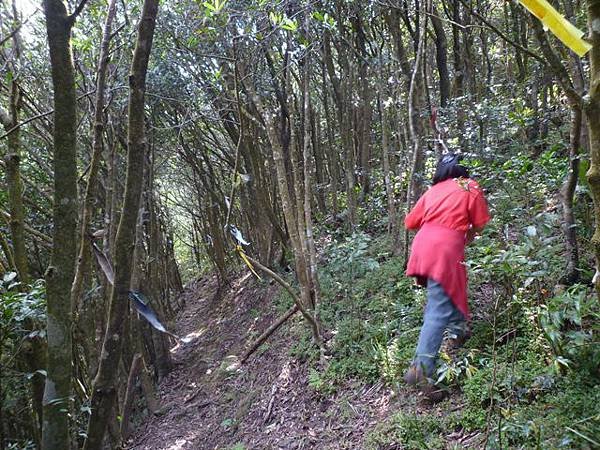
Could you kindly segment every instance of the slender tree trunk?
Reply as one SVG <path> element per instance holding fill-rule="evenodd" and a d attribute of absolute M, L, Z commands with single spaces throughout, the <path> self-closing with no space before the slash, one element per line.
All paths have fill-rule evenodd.
<path fill-rule="evenodd" d="M 7 270 L 16 270 L 16 266 L 13 253 L 7 240 L 4 235 L 0 233 L 0 247 L 1 247 L 6 259 Z"/>
<path fill-rule="evenodd" d="M 571 110 L 571 126 L 569 158 L 569 172 L 561 193 L 564 221 L 563 225 L 567 250 L 567 272 L 563 281 L 571 284 L 577 280 L 578 251 L 575 225 L 575 218 L 573 212 L 573 199 L 579 173 L 579 149 L 581 142 L 582 112 L 582 103 L 585 103 L 585 110 L 587 115 L 588 125 L 595 124 L 592 128 L 598 128 L 598 122 L 594 122 L 590 115 L 594 116 L 593 83 L 593 76 L 591 84 L 589 100 L 585 101 L 575 84 L 567 68 L 552 48 L 541 23 L 537 18 L 532 17 L 531 24 L 544 56 L 548 63 L 556 80 L 560 85 L 566 96 Z M 588 175 L 594 177 L 594 154 L 592 148 L 592 137 L 594 130 L 590 135 L 590 148 L 591 164 Z M 592 197 L 595 197 L 593 182 L 589 181 L 592 188 Z M 593 49 L 591 54 L 593 59 Z"/>
<path fill-rule="evenodd" d="M 408 102 L 409 130 L 413 148 L 412 155 L 412 161 L 408 183 L 406 202 L 406 213 L 407 215 L 416 199 L 421 195 L 422 185 L 422 180 L 420 180 L 423 162 L 423 157 L 421 127 L 419 127 L 419 112 L 417 106 L 422 104 L 414 99 L 420 94 L 416 91 L 425 83 L 418 83 L 422 73 L 420 67 L 424 54 L 424 50 L 426 38 L 427 18 L 424 14 L 422 19 L 424 24 L 420 31 L 414 65 L 409 87 Z M 405 230 L 404 237 L 404 245 L 405 261 L 408 261 L 408 230 Z"/>
<path fill-rule="evenodd" d="M 98 372 L 94 381 L 91 402 L 92 411 L 88 425 L 87 438 L 84 446 L 84 450 L 100 450 L 108 421 L 116 399 L 116 383 L 122 348 L 121 336 L 129 305 L 128 294 L 131 280 L 132 248 L 135 244 L 136 226 L 143 184 L 144 162 L 146 143 L 144 123 L 144 105 L 146 81 L 146 75 L 152 44 L 159 0 L 145 0 L 142 9 L 137 41 L 133 57 L 129 81 L 130 88 L 128 114 L 128 158 L 124 204 L 115 243 L 115 282 L 111 292 L 108 323 L 105 334 Z"/>
<path fill-rule="evenodd" d="M 329 105 L 329 90 L 327 87 L 326 79 L 325 54 L 323 54 L 323 59 L 321 77 L 323 92 L 323 107 L 327 138 L 327 149 L 325 152 L 327 161 L 329 176 L 329 192 L 331 203 L 331 211 L 334 218 L 338 215 L 338 185 L 340 176 L 339 173 L 338 153 L 335 148 L 333 134 L 333 121 L 331 117 Z"/>
<path fill-rule="evenodd" d="M 7 152 L 4 158 L 6 166 L 6 184 L 8 188 L 8 202 L 10 210 L 10 217 L 9 222 L 10 226 L 14 260 L 20 281 L 26 284 L 29 280 L 29 272 L 25 242 L 25 214 L 23 200 L 23 185 L 20 172 L 20 161 L 21 157 L 20 146 L 20 131 L 17 127 L 7 138 Z M 0 111 L 0 119 L 6 131 L 10 130 L 19 123 L 19 114 L 21 107 L 21 96 L 19 88 L 14 78 L 10 85 L 9 112 Z"/>
<path fill-rule="evenodd" d="M 327 212 L 326 207 L 324 184 L 325 177 L 324 162 L 326 159 L 325 152 L 323 152 L 321 144 L 321 133 L 319 120 L 319 116 L 315 113 L 315 109 L 311 107 L 309 116 L 310 118 L 311 140 L 313 148 L 313 157 L 315 173 L 316 190 L 315 194 L 319 213 L 324 216 Z"/>
<path fill-rule="evenodd" d="M 305 58 L 304 65 L 303 89 L 304 135 L 303 159 L 304 175 L 304 184 L 305 188 L 304 192 L 305 236 L 307 251 L 308 274 L 311 282 L 311 296 L 313 312 L 317 322 L 319 320 L 318 311 L 320 300 L 320 286 L 317 269 L 317 262 L 312 220 L 312 189 L 314 178 L 313 170 L 314 166 L 310 151 L 311 135 L 311 128 L 310 113 L 311 109 L 310 96 L 310 61 Z M 305 28 L 308 30 L 308 23 Z"/>
<path fill-rule="evenodd" d="M 450 95 L 450 81 L 447 60 L 447 40 L 442 21 L 439 17 L 439 13 L 433 5 L 432 8 L 431 20 L 435 35 L 436 59 L 437 69 L 439 77 L 440 105 L 443 109 L 447 105 Z"/>
<path fill-rule="evenodd" d="M 392 239 L 392 247 L 394 254 L 398 254 L 399 248 L 399 228 L 395 202 L 394 190 L 392 177 L 394 174 L 391 168 L 389 154 L 390 152 L 389 137 L 390 132 L 388 115 L 383 101 L 379 98 L 379 110 L 381 123 L 382 143 L 382 166 L 388 206 L 388 233 Z M 386 93 L 380 84 L 380 94 Z"/>
<path fill-rule="evenodd" d="M 260 99 L 253 88 L 251 88 L 253 100 L 264 119 L 269 139 L 272 148 L 282 206 L 284 215 L 294 252 L 296 272 L 301 291 L 301 302 L 297 304 L 302 314 L 310 325 L 316 343 L 322 348 L 323 344 L 319 324 L 311 312 L 307 309 L 310 305 L 311 301 L 306 258 L 299 233 L 306 231 L 298 228 L 298 216 L 293 206 L 296 202 L 302 202 L 302 198 L 296 199 L 291 196 L 296 192 L 290 189 L 284 156 L 284 150 L 274 113 L 265 109 Z"/>
<path fill-rule="evenodd" d="M 348 220 L 349 228 L 353 229 L 356 222 L 355 166 L 355 162 L 354 151 L 352 143 L 352 122 L 351 118 L 352 110 L 351 94 L 352 84 L 352 75 L 350 66 L 347 56 L 344 51 L 338 49 L 338 53 L 339 65 L 341 66 L 343 79 L 339 79 L 336 72 L 331 53 L 330 36 L 327 32 L 324 38 L 323 54 L 325 61 L 325 65 L 333 88 L 336 107 L 338 124 L 340 129 L 340 138 L 344 155 L 343 159 L 346 179 L 346 188 L 348 211 Z"/>
<path fill-rule="evenodd" d="M 71 445 L 69 421 L 71 391 L 72 358 L 71 327 L 72 323 L 70 289 L 74 276 L 76 253 L 76 232 L 78 212 L 76 148 L 76 101 L 73 62 L 71 56 L 70 39 L 74 17 L 68 16 L 64 3 L 60 0 L 45 0 L 44 4 L 54 93 L 54 157 L 53 161 L 54 177 L 53 246 L 51 261 L 46 273 L 47 295 L 47 327 L 48 355 L 47 376 L 44 397 L 44 412 L 42 446 L 44 450 L 69 449 Z"/>
<path fill-rule="evenodd" d="M 6 185 L 8 189 L 8 202 L 10 214 L 7 220 L 10 226 L 13 254 L 13 261 L 24 291 L 30 280 L 29 267 L 25 242 L 25 211 L 23 199 L 23 185 L 20 166 L 21 154 L 21 142 L 20 131 L 18 127 L 22 102 L 22 95 L 18 83 L 21 53 L 20 42 L 20 34 L 17 30 L 12 37 L 12 60 L 8 63 L 13 76 L 9 86 L 9 101 L 8 110 L 0 109 L 0 120 L 6 132 L 11 132 L 7 137 L 7 152 L 4 158 L 6 173 Z M 27 370 L 32 374 L 31 381 L 31 388 L 34 423 L 33 437 L 37 446 L 41 448 L 41 441 L 43 410 L 43 396 L 45 385 L 45 378 L 36 371 L 46 368 L 46 348 L 45 339 L 32 332 L 23 343 L 21 354 L 27 366 Z M 25 322 L 27 329 L 38 330 L 40 323 L 28 317 Z M 14 23 L 20 22 L 15 0 L 12 0 L 12 7 Z M 0 274 L 5 272 L 0 269 Z"/>
<path fill-rule="evenodd" d="M 74 313 L 77 312 L 83 288 L 84 276 L 90 266 L 91 256 L 90 239 L 88 235 L 90 222 L 92 218 L 100 160 L 102 156 L 103 142 L 104 118 L 103 118 L 106 76 L 109 59 L 109 48 L 112 22 L 116 14 L 116 0 L 110 0 L 102 38 L 97 73 L 96 98 L 93 122 L 93 137 L 92 144 L 93 152 L 90 164 L 82 214 L 78 262 L 76 268 L 75 276 L 71 291 L 72 304 Z"/>
<path fill-rule="evenodd" d="M 600 277 L 597 272 L 600 267 L 600 125 L 600 79 L 600 29 L 598 25 L 600 21 L 600 0 L 587 0 L 589 33 L 593 47 L 590 52 L 590 78 L 589 91 L 585 101 L 585 110 L 589 136 L 590 154 L 590 167 L 587 173 L 587 178 L 590 185 L 594 202 L 595 218 L 595 230 L 591 240 L 592 245 L 596 260 L 596 270 L 595 285 L 597 294 L 600 299 Z"/>
<path fill-rule="evenodd" d="M 575 215 L 573 211 L 573 201 L 579 175 L 579 156 L 581 141 L 582 117 L 582 111 L 580 107 L 572 106 L 571 111 L 571 122 L 569 156 L 569 170 L 565 181 L 561 190 L 561 198 L 563 213 L 563 225 L 565 237 L 567 254 L 567 266 L 563 281 L 569 285 L 577 282 L 579 275 L 578 267 L 579 261 Z"/>
<path fill-rule="evenodd" d="M 413 147 L 413 151 L 412 155 L 413 159 L 409 183 L 407 198 L 407 209 L 411 207 L 413 202 L 420 196 L 422 189 L 421 173 L 424 160 L 422 145 L 423 133 L 423 128 L 420 121 L 420 113 L 419 109 L 423 104 L 419 99 L 422 95 L 421 89 L 423 88 L 424 82 L 422 75 L 421 65 L 424 57 L 425 43 L 427 36 L 426 32 L 427 16 L 423 14 L 422 20 L 425 24 L 420 31 L 416 55 L 408 93 L 409 129 Z"/>
<path fill-rule="evenodd" d="M 143 362 L 141 353 L 136 353 L 133 357 L 129 372 L 125 396 L 123 402 L 123 407 L 121 413 L 121 424 L 120 428 L 121 434 L 121 438 L 124 442 L 128 438 L 130 430 L 130 422 L 135 390 L 135 383 L 138 376 L 143 368 Z"/>
<path fill-rule="evenodd" d="M 10 212 L 9 223 L 11 234 L 14 261 L 20 281 L 25 284 L 29 283 L 29 271 L 25 241 L 25 213 L 23 199 L 23 184 L 20 170 L 21 150 L 20 129 L 18 128 L 20 112 L 22 107 L 22 94 L 17 81 L 19 75 L 21 52 L 20 34 L 18 28 L 12 36 L 12 59 L 8 61 L 8 66 L 12 74 L 12 78 L 9 83 L 9 105 L 7 111 L 0 107 L 0 122 L 8 134 L 7 139 L 7 152 L 4 158 L 6 173 L 6 185 L 8 189 L 8 203 Z M 13 21 L 16 25 L 19 21 L 19 16 L 15 1 L 13 0 L 12 5 Z"/>

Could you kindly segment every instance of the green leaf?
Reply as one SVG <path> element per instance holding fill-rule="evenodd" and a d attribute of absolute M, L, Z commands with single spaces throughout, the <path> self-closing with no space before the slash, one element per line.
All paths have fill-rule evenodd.
<path fill-rule="evenodd" d="M 312 14 L 313 18 L 321 22 L 323 22 L 325 19 L 325 17 L 322 12 L 316 11 Z"/>
<path fill-rule="evenodd" d="M 297 23 L 294 21 L 287 18 L 286 19 L 285 17 L 284 22 L 281 27 L 286 30 L 293 32 L 297 30 Z"/>
<path fill-rule="evenodd" d="M 269 18 L 273 25 L 277 26 L 282 20 L 282 16 L 278 13 L 272 11 L 272 12 L 269 13 Z"/>

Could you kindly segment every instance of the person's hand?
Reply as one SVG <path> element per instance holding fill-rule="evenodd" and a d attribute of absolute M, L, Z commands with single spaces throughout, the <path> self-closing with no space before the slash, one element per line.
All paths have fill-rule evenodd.
<path fill-rule="evenodd" d="M 467 230 L 465 242 L 467 243 L 465 244 L 469 244 L 473 241 L 475 237 L 483 231 L 483 227 L 472 227 L 468 230 Z"/>

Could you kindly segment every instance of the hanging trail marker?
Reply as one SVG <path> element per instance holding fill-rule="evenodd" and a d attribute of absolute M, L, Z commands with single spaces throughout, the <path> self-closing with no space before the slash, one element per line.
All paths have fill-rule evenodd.
<path fill-rule="evenodd" d="M 580 57 L 582 57 L 593 47 L 590 43 L 581 38 L 585 33 L 577 28 L 567 20 L 550 4 L 545 0 L 518 0 L 521 4 L 543 23 L 544 27 L 549 29 L 553 34 Z"/>
<path fill-rule="evenodd" d="M 183 340 L 165 328 L 158 318 L 156 314 L 149 305 L 147 298 L 141 293 L 137 291 L 128 291 L 128 297 L 140 315 L 146 319 L 150 324 L 152 326 L 159 331 L 173 337 L 179 341 Z M 92 241 L 92 248 L 99 265 L 103 272 L 109 284 L 114 286 L 114 281 L 115 277 L 111 262 L 102 250 Z"/>
<path fill-rule="evenodd" d="M 254 275 L 260 280 L 262 280 L 261 278 L 255 270 L 253 266 L 246 256 L 246 255 L 243 249 L 240 245 L 236 245 L 236 250 L 242 259 L 249 268 Z"/>
<path fill-rule="evenodd" d="M 236 242 L 236 251 L 244 262 L 255 276 L 260 280 L 262 280 L 261 278 L 255 270 L 252 264 L 248 259 L 243 249 L 243 245 L 250 245 L 249 241 L 246 241 L 241 232 L 235 225 L 231 224 L 229 226 L 229 230 L 233 238 Z"/>

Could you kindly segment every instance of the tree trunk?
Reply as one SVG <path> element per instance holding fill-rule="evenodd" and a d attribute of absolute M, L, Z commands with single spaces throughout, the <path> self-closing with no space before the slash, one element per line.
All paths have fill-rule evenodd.
<path fill-rule="evenodd" d="M 444 28 L 438 12 L 434 6 L 432 5 L 431 21 L 434 29 L 435 35 L 436 57 L 436 61 L 439 78 L 440 104 L 442 108 L 448 105 L 447 104 L 450 96 L 450 85 L 449 72 L 447 62 L 447 40 Z"/>
<path fill-rule="evenodd" d="M 146 143 L 144 123 L 144 105 L 147 69 L 153 38 L 159 0 L 145 0 L 142 9 L 137 41 L 133 57 L 129 81 L 130 90 L 128 112 L 128 160 L 124 203 L 115 243 L 115 282 L 111 292 L 108 323 L 104 339 L 98 372 L 94 381 L 91 402 L 92 411 L 88 425 L 87 438 L 84 446 L 84 450 L 98 450 L 102 448 L 102 443 L 108 421 L 116 399 L 116 381 L 122 349 L 121 336 L 129 305 L 128 294 L 131 280 L 132 248 L 135 244 L 136 226 L 143 184 L 144 160 L 146 149 Z"/>
<path fill-rule="evenodd" d="M 311 287 L 310 295 L 312 303 L 313 312 L 315 320 L 319 321 L 318 312 L 320 300 L 320 286 L 317 269 L 317 261 L 312 220 L 312 188 L 314 181 L 314 161 L 310 152 L 311 134 L 311 128 L 310 113 L 311 109 L 310 96 L 310 62 L 307 57 L 304 62 L 303 92 L 304 132 L 303 161 L 304 173 L 304 213 L 305 233 L 303 233 L 306 242 L 308 271 Z M 308 30 L 308 23 L 305 28 Z"/>
<path fill-rule="evenodd" d="M 593 47 L 590 52 L 590 85 L 588 95 L 585 100 L 585 109 L 589 135 L 590 155 L 590 167 L 587 173 L 587 177 L 594 202 L 595 218 L 595 230 L 591 240 L 596 260 L 596 275 L 600 266 L 600 128 L 597 124 L 600 124 L 600 26 L 600 0 L 587 0 L 589 33 Z M 596 276 L 594 281 L 598 297 L 600 297 L 600 276 Z"/>
<path fill-rule="evenodd" d="M 6 183 L 8 190 L 8 202 L 10 209 L 10 217 L 9 222 L 10 226 L 14 260 L 20 281 L 26 284 L 29 282 L 29 272 L 25 242 L 25 226 L 23 198 L 23 185 L 20 172 L 20 161 L 21 157 L 20 146 L 20 131 L 18 127 L 7 136 L 7 152 L 4 158 L 6 166 Z M 21 95 L 17 83 L 14 78 L 10 85 L 9 112 L 0 111 L 0 118 L 6 132 L 14 128 L 19 122 L 19 114 L 21 107 Z"/>
<path fill-rule="evenodd" d="M 562 280 L 565 284 L 570 285 L 577 282 L 579 277 L 578 265 L 579 263 L 577 238 L 575 216 L 573 210 L 573 201 L 579 175 L 579 156 L 581 140 L 582 118 L 582 110 L 578 107 L 572 106 L 571 113 L 570 147 L 569 150 L 569 170 L 565 181 L 561 190 L 561 200 L 563 212 L 563 228 L 565 236 L 567 255 L 567 263 L 566 272 Z"/>
<path fill-rule="evenodd" d="M 124 441 L 128 438 L 130 430 L 130 421 L 135 389 L 135 383 L 138 376 L 143 368 L 143 362 L 141 353 L 136 353 L 133 357 L 129 371 L 127 385 L 121 413 L 121 425 L 120 423 L 121 440 Z"/>
<path fill-rule="evenodd" d="M 283 145 L 274 113 L 265 109 L 261 100 L 252 86 L 251 91 L 254 102 L 264 119 L 276 169 L 277 179 L 283 211 L 294 253 L 296 272 L 301 292 L 301 303 L 298 303 L 300 311 L 311 327 L 315 342 L 322 348 L 323 345 L 319 323 L 307 308 L 310 307 L 311 300 L 306 257 L 299 233 L 305 233 L 305 230 L 299 228 L 297 211 L 295 211 L 293 205 L 302 202 L 302 198 L 292 198 L 296 191 L 291 190 L 285 163 Z M 291 148 L 292 152 L 296 149 Z"/>
<path fill-rule="evenodd" d="M 390 132 L 388 115 L 384 103 L 380 97 L 379 102 L 379 111 L 381 123 L 382 143 L 382 165 L 388 208 L 388 233 L 392 240 L 392 249 L 394 254 L 398 254 L 399 248 L 399 228 L 395 202 L 394 187 L 392 177 L 394 173 L 391 169 L 389 154 L 390 152 L 389 138 Z M 380 93 L 384 95 L 383 82 L 380 85 Z"/>
<path fill-rule="evenodd" d="M 82 215 L 78 261 L 73 284 L 71 290 L 71 297 L 74 314 L 77 310 L 83 288 L 84 275 L 88 270 L 91 260 L 91 253 L 89 231 L 90 222 L 92 218 L 100 160 L 102 156 L 104 122 L 103 117 L 106 74 L 109 60 L 109 48 L 112 22 L 116 14 L 116 0 L 110 0 L 102 38 L 97 73 L 96 98 L 93 122 L 93 137 L 92 144 L 93 152 L 90 164 Z"/>
<path fill-rule="evenodd" d="M 354 227 L 356 220 L 355 168 L 354 150 L 352 143 L 352 125 L 351 121 L 352 107 L 351 97 L 352 81 L 352 74 L 347 57 L 344 52 L 338 49 L 339 60 L 339 64 L 342 69 L 343 80 L 338 79 L 331 54 L 330 35 L 326 33 L 324 39 L 323 53 L 325 61 L 325 65 L 333 88 L 336 105 L 337 118 L 340 131 L 340 137 L 342 145 L 344 169 L 345 169 L 348 212 L 347 222 L 351 231 Z"/>
<path fill-rule="evenodd" d="M 73 62 L 71 56 L 70 39 L 74 17 L 67 15 L 65 4 L 60 0 L 45 0 L 44 4 L 54 93 L 54 154 L 53 163 L 54 175 L 53 248 L 50 264 L 46 273 L 47 295 L 47 323 L 48 357 L 47 376 L 44 397 L 44 412 L 42 446 L 45 450 L 70 449 L 71 443 L 69 428 L 69 418 L 71 391 L 72 357 L 71 327 L 72 323 L 70 290 L 74 275 L 76 255 L 76 232 L 78 213 L 76 147 L 76 101 Z"/>

